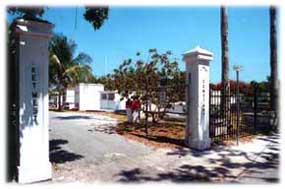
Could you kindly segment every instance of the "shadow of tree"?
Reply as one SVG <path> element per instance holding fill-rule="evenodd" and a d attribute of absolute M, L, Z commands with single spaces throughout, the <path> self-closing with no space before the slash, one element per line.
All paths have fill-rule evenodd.
<path fill-rule="evenodd" d="M 90 116 L 76 115 L 72 116 L 59 116 L 55 117 L 55 119 L 66 120 L 81 119 L 92 119 L 92 117 Z"/>
<path fill-rule="evenodd" d="M 118 175 L 119 177 L 118 182 L 134 182 L 157 181 L 186 182 L 222 182 L 243 183 L 239 180 L 244 172 L 247 172 L 251 174 L 246 175 L 246 179 L 255 179 L 256 182 L 268 182 L 270 183 L 279 182 L 279 177 L 271 175 L 272 170 L 277 176 L 279 165 L 279 148 L 275 146 L 279 143 L 277 141 L 278 137 L 272 137 L 275 140 L 269 141 L 268 147 L 269 151 L 263 151 L 262 153 L 241 151 L 236 149 L 226 148 L 223 146 L 219 146 L 207 151 L 201 151 L 185 148 L 177 148 L 172 151 L 167 153 L 167 155 L 178 156 L 184 156 L 189 155 L 195 157 L 207 158 L 208 163 L 195 165 L 191 164 L 184 164 L 170 171 L 161 173 L 159 172 L 136 168 L 129 170 L 122 170 Z M 215 156 L 203 157 L 211 154 L 215 154 Z M 240 158 L 242 158 L 247 161 L 240 161 Z M 264 138 L 260 138 L 260 140 L 264 140 Z M 246 183 L 248 180 L 245 180 Z"/>
<path fill-rule="evenodd" d="M 68 142 L 67 140 L 57 139 L 53 139 L 52 141 L 51 139 L 49 143 L 50 147 L 50 152 L 49 156 L 51 164 L 52 163 L 63 163 L 77 160 L 82 158 L 83 156 L 73 153 L 67 151 L 62 149 L 61 146 L 62 145 L 67 144 Z"/>
<path fill-rule="evenodd" d="M 88 129 L 89 132 L 99 132 L 107 134 L 114 134 L 118 133 L 116 131 L 116 125 L 112 124 L 99 124 L 101 125 L 97 125 L 92 128 L 93 129 Z"/>
<path fill-rule="evenodd" d="M 192 182 L 190 183 L 197 182 L 211 182 L 213 178 L 220 178 L 222 177 L 235 178 L 234 176 L 230 175 L 230 171 L 228 169 L 219 167 L 215 168 L 212 170 L 206 168 L 206 167 L 199 165 L 189 165 L 185 164 L 178 167 L 178 168 L 168 172 L 164 173 L 159 173 L 153 176 L 145 176 L 145 175 L 141 169 L 137 168 L 126 171 L 123 171 L 117 175 L 121 177 L 118 181 L 119 182 L 135 182 L 139 183 L 147 181 L 155 182 L 162 181 L 169 181 L 179 183 Z"/>

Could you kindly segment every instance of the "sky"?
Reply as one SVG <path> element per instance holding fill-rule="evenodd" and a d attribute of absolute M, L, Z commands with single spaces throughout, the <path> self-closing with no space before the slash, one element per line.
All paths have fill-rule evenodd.
<path fill-rule="evenodd" d="M 111 6 L 109 10 L 109 18 L 99 30 L 95 31 L 90 23 L 84 20 L 83 15 L 84 11 L 84 7 L 49 7 L 45 13 L 43 18 L 55 24 L 54 32 L 63 34 L 74 41 L 77 45 L 76 53 L 84 52 L 90 55 L 93 59 L 92 66 L 93 72 L 96 76 L 100 76 L 110 73 L 122 63 L 124 59 L 132 58 L 135 59 L 137 52 L 141 52 L 144 59 L 147 60 L 149 48 L 155 48 L 160 52 L 165 52 L 171 50 L 173 54 L 172 58 L 178 60 L 180 69 L 185 71 L 185 65 L 182 59 L 182 53 L 197 46 L 197 45 L 214 53 L 214 60 L 210 62 L 210 82 L 216 83 L 221 81 L 221 56 L 220 21 L 220 7 L 129 7 L 113 7 Z M 233 65 L 240 65 L 244 68 L 240 74 L 240 79 L 244 81 L 260 81 L 265 80 L 270 73 L 269 14 L 268 7 L 229 7 L 228 11 L 229 33 L 229 57 L 230 79 L 235 79 L 235 73 L 233 70 Z"/>

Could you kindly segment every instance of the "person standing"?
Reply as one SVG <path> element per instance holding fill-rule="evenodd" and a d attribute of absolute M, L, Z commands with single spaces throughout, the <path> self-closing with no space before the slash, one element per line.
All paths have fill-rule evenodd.
<path fill-rule="evenodd" d="M 130 124 L 131 123 L 133 122 L 132 107 L 132 101 L 128 98 L 126 102 L 126 106 L 127 120 Z"/>
<path fill-rule="evenodd" d="M 136 96 L 132 102 L 132 108 L 133 116 L 133 120 L 136 124 L 137 123 L 140 121 L 140 111 L 141 105 L 139 100 L 137 96 Z"/>

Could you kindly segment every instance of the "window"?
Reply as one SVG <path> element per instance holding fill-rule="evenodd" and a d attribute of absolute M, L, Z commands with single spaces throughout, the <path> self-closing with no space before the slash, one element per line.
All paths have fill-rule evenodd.
<path fill-rule="evenodd" d="M 101 98 L 102 100 L 106 100 L 107 99 L 107 95 L 105 94 L 101 94 Z"/>
<path fill-rule="evenodd" d="M 113 93 L 109 93 L 108 96 L 108 100 L 114 100 L 115 96 L 115 94 Z"/>

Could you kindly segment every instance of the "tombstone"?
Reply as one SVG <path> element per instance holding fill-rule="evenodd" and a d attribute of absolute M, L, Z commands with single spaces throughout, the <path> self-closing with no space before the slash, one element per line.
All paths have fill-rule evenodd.
<path fill-rule="evenodd" d="M 8 161 L 15 161 L 16 178 L 19 183 L 28 183 L 41 181 L 51 179 L 52 175 L 51 164 L 49 160 L 49 137 L 48 98 L 48 74 L 49 62 L 48 45 L 51 35 L 52 24 L 45 22 L 22 20 L 24 19 L 17 19 L 12 24 L 12 39 L 13 52 L 9 52 L 11 58 L 9 58 L 10 69 L 10 78 L 14 77 L 10 83 L 12 89 L 13 88 L 10 105 L 14 107 L 13 111 L 15 126 L 15 131 L 14 133 L 16 137 L 12 137 L 16 141 L 14 146 L 8 146 L 15 148 L 15 154 L 16 158 Z"/>
<path fill-rule="evenodd" d="M 200 150 L 208 149 L 210 147 L 211 141 L 209 137 L 209 61 L 213 59 L 213 53 L 201 48 L 198 45 L 197 47 L 184 53 L 183 58 L 186 64 L 186 78 L 187 90 L 186 94 L 187 98 L 186 102 L 187 108 L 187 123 L 185 136 L 185 141 L 186 145 L 192 148 Z"/>

